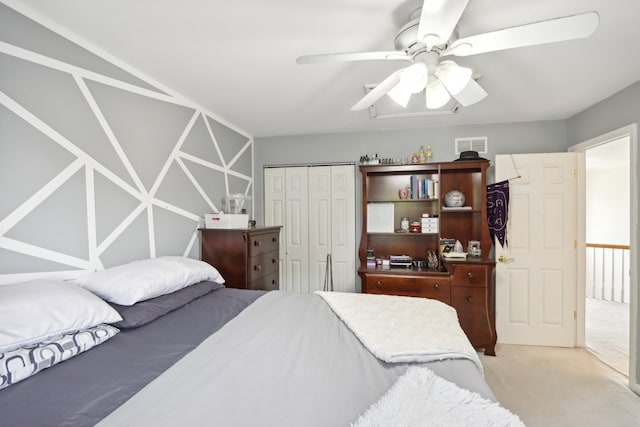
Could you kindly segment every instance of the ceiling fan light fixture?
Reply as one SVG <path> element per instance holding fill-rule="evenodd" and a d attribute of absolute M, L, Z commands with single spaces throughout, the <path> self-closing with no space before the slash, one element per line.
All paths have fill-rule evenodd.
<path fill-rule="evenodd" d="M 388 96 L 392 99 L 398 104 L 404 108 L 406 108 L 410 99 L 412 95 L 411 91 L 402 81 L 387 92 Z"/>
<path fill-rule="evenodd" d="M 425 63 L 415 63 L 401 71 L 399 83 L 392 88 L 388 93 L 388 94 L 393 100 L 404 108 L 408 105 L 409 100 L 412 94 L 418 93 L 424 89 L 427 84 L 428 74 L 428 69 Z"/>
<path fill-rule="evenodd" d="M 448 103 L 451 97 L 449 93 L 440 80 L 435 79 L 428 84 L 425 91 L 426 95 L 426 105 L 428 109 L 437 109 L 442 107 Z"/>
<path fill-rule="evenodd" d="M 428 76 L 428 69 L 427 65 L 421 62 L 418 62 L 406 68 L 402 72 L 400 77 L 402 85 L 403 84 L 413 93 L 418 93 L 424 89 L 427 84 Z"/>
<path fill-rule="evenodd" d="M 451 95 L 456 95 L 462 91 L 468 84 L 472 76 L 472 70 L 469 68 L 459 66 L 453 61 L 448 60 L 446 61 L 442 61 L 438 67 L 435 74 Z"/>

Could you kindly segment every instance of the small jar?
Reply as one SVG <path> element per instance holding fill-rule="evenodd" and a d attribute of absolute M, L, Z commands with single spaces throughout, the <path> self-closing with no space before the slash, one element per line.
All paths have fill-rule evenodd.
<path fill-rule="evenodd" d="M 402 216 L 400 225 L 401 231 L 406 232 L 410 231 L 409 230 L 409 227 L 410 225 L 408 217 L 403 217 Z"/>

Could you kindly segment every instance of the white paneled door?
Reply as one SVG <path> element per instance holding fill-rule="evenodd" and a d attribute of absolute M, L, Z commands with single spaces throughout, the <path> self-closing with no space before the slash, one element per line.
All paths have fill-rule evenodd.
<path fill-rule="evenodd" d="M 496 155 L 495 182 L 509 179 L 510 195 L 507 233 L 508 245 L 502 248 L 496 240 L 496 327 L 499 343 L 572 347 L 576 345 L 577 237 L 577 196 L 576 179 L 577 157 L 575 153 L 544 153 L 546 154 Z"/>
<path fill-rule="evenodd" d="M 301 166 L 264 169 L 265 195 L 265 225 L 282 225 L 281 244 L 281 289 L 299 292 L 312 292 L 316 290 L 322 290 L 327 279 L 327 270 L 332 273 L 334 290 L 351 292 L 355 291 L 355 170 L 353 165 L 334 165 L 330 166 Z M 327 269 L 327 255 L 331 255 L 331 269 Z"/>

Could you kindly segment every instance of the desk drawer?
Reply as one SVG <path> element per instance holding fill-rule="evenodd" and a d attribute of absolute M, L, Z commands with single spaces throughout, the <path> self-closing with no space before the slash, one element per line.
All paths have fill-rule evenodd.
<path fill-rule="evenodd" d="M 460 264 L 454 266 L 454 271 L 452 277 L 452 284 L 455 286 L 488 286 L 488 273 L 490 270 L 488 266 L 484 265 L 458 265 Z"/>
<path fill-rule="evenodd" d="M 473 346 L 477 348 L 492 348 L 495 342 L 495 330 L 493 324 L 493 318 L 491 308 L 488 301 L 488 289 L 475 286 L 453 286 L 451 293 L 451 304 L 457 311 L 460 324 Z"/>
<path fill-rule="evenodd" d="M 450 278 L 445 276 L 438 277 L 398 276 L 371 274 L 366 274 L 366 292 L 374 294 L 384 294 L 405 296 L 424 297 L 439 300 L 446 303 L 450 303 Z"/>

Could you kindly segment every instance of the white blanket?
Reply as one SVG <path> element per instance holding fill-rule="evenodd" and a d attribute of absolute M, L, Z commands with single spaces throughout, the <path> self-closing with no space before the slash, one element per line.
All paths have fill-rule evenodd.
<path fill-rule="evenodd" d="M 441 378 L 425 367 L 410 367 L 394 384 L 386 393 L 352 424 L 353 427 L 394 426 L 427 426 L 431 427 L 468 426 L 479 427 L 483 426 L 524 427 L 522 421 L 515 415 L 496 403 L 484 398 L 478 394 L 471 392 Z"/>
<path fill-rule="evenodd" d="M 459 325 L 457 314 L 454 308 L 436 300 L 420 298 L 383 295 L 316 291 L 324 299 L 335 313 L 352 331 L 369 351 L 378 358 L 388 363 L 411 362 L 425 362 L 437 360 L 465 358 L 474 361 L 481 373 L 483 369 L 477 354 Z"/>

